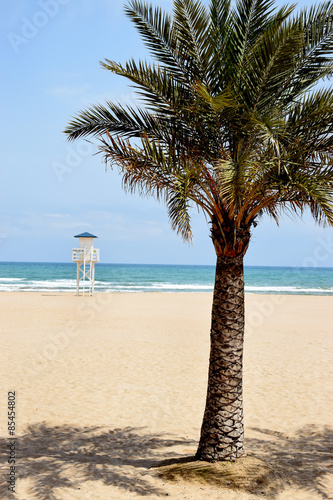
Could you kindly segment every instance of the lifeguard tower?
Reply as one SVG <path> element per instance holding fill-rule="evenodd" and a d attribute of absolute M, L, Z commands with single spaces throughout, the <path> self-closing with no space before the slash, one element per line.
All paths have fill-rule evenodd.
<path fill-rule="evenodd" d="M 77 263 L 77 296 L 80 292 L 80 281 L 83 285 L 83 297 L 85 293 L 85 284 L 87 279 L 88 289 L 88 295 L 94 295 L 95 267 L 95 263 L 99 261 L 99 249 L 93 248 L 93 239 L 98 237 L 86 232 L 73 237 L 79 238 L 79 248 L 73 248 L 72 253 L 72 260 Z"/>

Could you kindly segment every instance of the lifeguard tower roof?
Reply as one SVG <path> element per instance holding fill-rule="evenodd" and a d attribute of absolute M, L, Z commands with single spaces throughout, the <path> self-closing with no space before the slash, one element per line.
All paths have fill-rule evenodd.
<path fill-rule="evenodd" d="M 97 236 L 90 234 L 92 233 L 85 232 L 83 233 L 82 233 L 73 237 L 77 238 L 98 238 Z"/>

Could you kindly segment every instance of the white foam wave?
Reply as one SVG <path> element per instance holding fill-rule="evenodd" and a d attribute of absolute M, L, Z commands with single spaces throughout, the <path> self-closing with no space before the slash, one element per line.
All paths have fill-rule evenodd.
<path fill-rule="evenodd" d="M 139 290 L 146 289 L 182 289 L 187 290 L 196 289 L 213 290 L 213 285 L 185 284 L 160 283 L 157 284 L 135 285 L 130 284 L 122 285 L 118 285 L 110 283 L 105 283 L 104 286 L 106 287 L 110 286 L 115 289 L 135 289 Z"/>
<path fill-rule="evenodd" d="M 31 281 L 24 282 L 24 286 L 29 286 L 35 288 L 41 287 L 44 288 L 68 287 L 72 287 L 76 285 L 76 280 L 66 280 L 42 281 L 44 280 L 38 281 L 39 280 Z"/>
<path fill-rule="evenodd" d="M 283 293 L 295 293 L 293 294 L 302 293 L 333 293 L 333 288 L 328 289 L 320 288 L 305 288 L 286 286 L 268 286 L 264 287 L 256 286 L 245 286 L 245 292 L 261 292 L 266 293 L 270 292 Z"/>
<path fill-rule="evenodd" d="M 0 278 L 0 282 L 8 282 L 19 281 L 23 281 L 27 278 Z"/>
<path fill-rule="evenodd" d="M 176 289 L 187 290 L 191 289 L 200 290 L 213 290 L 213 285 L 209 285 L 191 284 L 180 284 L 162 283 L 160 284 L 152 285 L 151 288 L 162 289 Z"/>
<path fill-rule="evenodd" d="M 0 292 L 53 292 L 51 293 L 56 292 L 62 293 L 67 292 L 74 292 L 74 289 L 54 289 L 44 288 L 46 289 L 41 288 L 35 289 L 37 288 L 28 288 L 30 287 L 22 288 L 14 288 L 10 286 L 0 286 Z"/>
<path fill-rule="evenodd" d="M 126 292 L 128 293 L 156 291 L 167 292 L 186 291 L 190 292 L 201 291 L 213 292 L 213 284 L 201 284 L 197 283 L 193 284 L 187 283 L 180 284 L 167 282 L 143 283 L 120 283 L 95 281 L 95 292 Z M 16 278 L 0 278 L 0 291 L 11 291 L 70 292 L 74 292 L 76 288 L 76 279 L 32 280 Z M 326 295 L 333 294 L 333 288 L 320 288 L 316 287 L 312 288 L 308 287 L 284 286 L 249 286 L 245 286 L 245 291 L 249 293 L 265 293 L 288 294 L 321 294 Z M 88 289 L 88 283 L 84 288 Z"/>
<path fill-rule="evenodd" d="M 75 289 L 76 284 L 76 280 L 69 280 L 63 279 L 51 281 L 52 280 L 31 280 L 21 281 L 17 279 L 12 279 L 5 282 L 0 282 L 0 291 L 71 291 Z"/>

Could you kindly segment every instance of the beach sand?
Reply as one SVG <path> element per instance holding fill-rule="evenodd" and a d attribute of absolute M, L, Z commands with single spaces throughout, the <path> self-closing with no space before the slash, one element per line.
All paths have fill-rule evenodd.
<path fill-rule="evenodd" d="M 0 293 L 1 345 L 0 376 L 2 391 L 0 406 L 1 440 L 1 498 L 64 500 L 162 498 L 200 500 L 209 495 L 210 500 L 249 500 L 263 498 L 282 500 L 315 500 L 333 498 L 332 449 L 332 321 L 333 297 L 254 295 L 246 295 L 246 313 L 247 321 L 244 361 L 244 399 L 246 448 L 249 456 L 264 460 L 272 472 L 267 480 L 235 491 L 224 479 L 208 476 L 199 480 L 196 474 L 181 472 L 171 481 L 160 475 L 158 465 L 165 460 L 193 456 L 196 450 L 205 403 L 209 349 L 209 332 L 212 295 L 199 293 L 97 294 L 93 297 L 78 297 L 68 293 Z M 7 490 L 6 477 L 8 470 L 7 391 L 16 391 L 16 494 L 12 498 Z"/>

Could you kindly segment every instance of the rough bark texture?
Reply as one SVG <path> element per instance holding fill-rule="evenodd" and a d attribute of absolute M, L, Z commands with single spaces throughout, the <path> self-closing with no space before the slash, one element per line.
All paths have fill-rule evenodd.
<path fill-rule="evenodd" d="M 197 454 L 197 458 L 208 461 L 227 460 L 234 460 L 245 454 L 244 449 L 243 409 L 242 396 L 242 365 L 244 326 L 244 290 L 243 255 L 232 258 L 218 256 L 217 261 L 212 314 L 211 345 L 207 399 Z"/>

